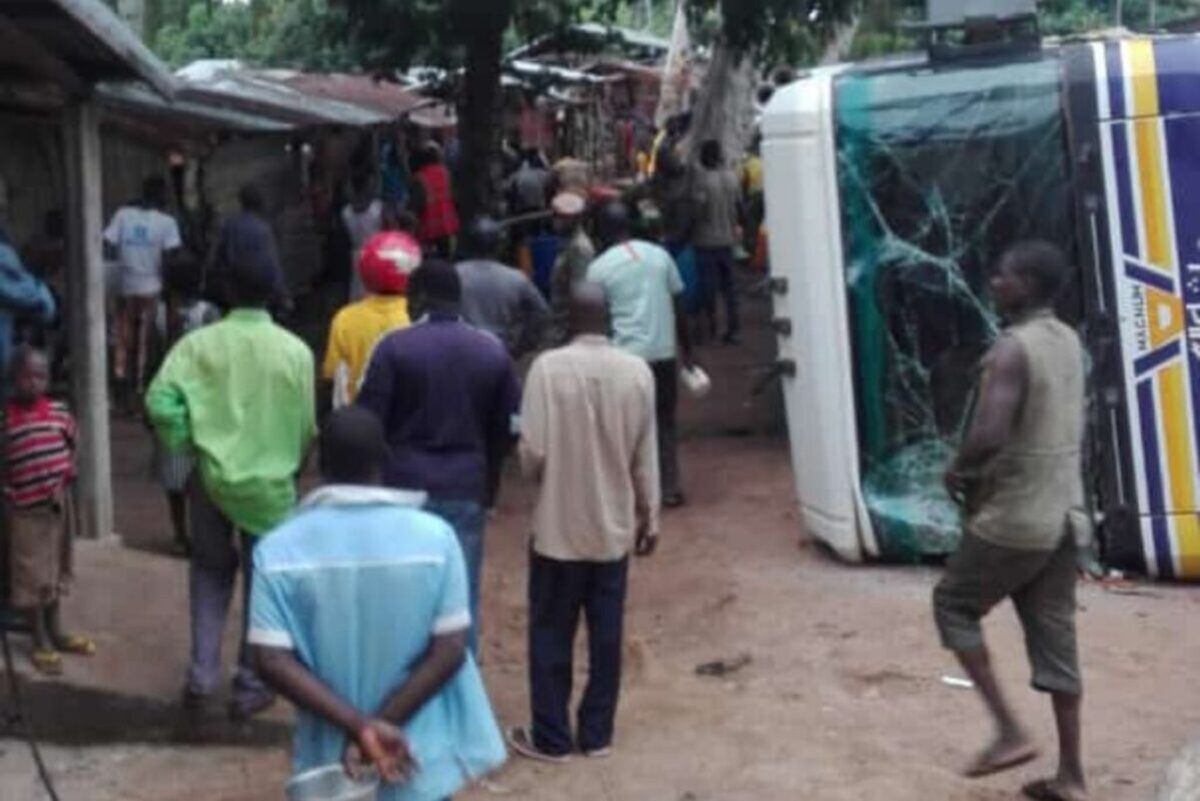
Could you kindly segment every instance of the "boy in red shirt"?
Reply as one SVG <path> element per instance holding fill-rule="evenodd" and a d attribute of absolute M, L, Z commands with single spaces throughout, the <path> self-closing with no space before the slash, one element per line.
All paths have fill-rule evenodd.
<path fill-rule="evenodd" d="M 12 361 L 13 393 L 6 407 L 5 426 L 4 506 L 8 521 L 11 607 L 28 615 L 33 637 L 32 664 L 41 672 L 55 676 L 62 672 L 61 652 L 90 656 L 95 653 L 95 644 L 88 638 L 63 634 L 59 617 L 59 599 L 68 593 L 72 575 L 73 542 L 68 523 L 71 517 L 68 492 L 75 475 L 75 422 L 64 404 L 46 397 L 49 373 L 46 354 L 28 346 L 18 349 Z"/>

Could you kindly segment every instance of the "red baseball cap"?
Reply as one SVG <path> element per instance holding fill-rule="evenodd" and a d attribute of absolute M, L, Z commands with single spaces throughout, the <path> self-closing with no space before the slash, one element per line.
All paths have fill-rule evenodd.
<path fill-rule="evenodd" d="M 359 257 L 358 270 L 367 291 L 373 294 L 384 294 L 397 295 L 406 294 L 409 276 L 422 262 L 421 249 L 416 239 L 408 233 L 391 231 L 386 231 L 375 235 L 364 246 Z"/>

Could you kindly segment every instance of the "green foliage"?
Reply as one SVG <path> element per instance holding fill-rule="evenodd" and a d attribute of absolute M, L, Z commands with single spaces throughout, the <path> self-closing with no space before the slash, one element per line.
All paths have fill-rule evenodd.
<path fill-rule="evenodd" d="M 1114 0 L 1044 0 L 1041 9 L 1042 28 L 1049 34 L 1070 34 L 1117 25 Z M 1193 0 L 1124 0 L 1122 24 L 1128 28 L 1139 31 L 1151 31 L 1158 27 L 1177 20 L 1200 15 L 1200 4 Z"/>
<path fill-rule="evenodd" d="M 351 69 L 357 65 L 363 55 L 354 38 L 348 35 L 349 27 L 345 9 L 332 5 L 326 0 L 256 0 L 252 2 L 197 2 L 193 0 L 182 23 L 167 21 L 150 36 L 152 46 L 164 60 L 176 67 L 202 58 L 236 58 L 255 65 L 302 67 L 319 70 Z"/>
<path fill-rule="evenodd" d="M 645 0 L 351 0 L 251 0 L 247 2 L 221 2 L 217 0 L 150 0 L 150 42 L 163 58 L 176 66 L 198 58 L 239 58 L 250 63 L 328 69 L 352 66 L 402 68 L 417 62 L 451 66 L 465 63 L 464 41 L 485 27 L 505 32 L 505 45 L 513 45 L 584 19 L 641 28 L 646 21 Z M 734 48 L 778 60 L 801 61 L 815 53 L 835 22 L 848 18 L 858 3 L 854 0 L 687 0 L 694 41 L 708 43 L 720 32 Z M 675 8 L 674 0 L 654 0 L 648 6 L 652 33 L 669 36 Z"/>
<path fill-rule="evenodd" d="M 220 57 L 237 57 L 252 60 L 252 53 L 257 45 L 252 18 L 245 7 L 233 4 L 217 4 L 210 13 L 204 4 L 195 4 L 189 9 L 184 25 L 169 23 L 159 29 L 153 40 L 153 46 L 161 57 L 175 67 L 197 59 Z"/>

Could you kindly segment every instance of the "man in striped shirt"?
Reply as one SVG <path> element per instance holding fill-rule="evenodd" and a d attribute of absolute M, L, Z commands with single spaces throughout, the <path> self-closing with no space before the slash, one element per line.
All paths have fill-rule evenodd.
<path fill-rule="evenodd" d="M 75 422 L 64 404 L 46 397 L 49 372 L 46 354 L 29 347 L 21 347 L 13 357 L 13 395 L 5 410 L 5 451 L 4 496 L 9 525 L 9 558 L 12 607 L 29 615 L 33 636 L 32 662 L 37 669 L 48 674 L 61 673 L 61 652 L 92 655 L 96 648 L 87 638 L 63 635 L 59 619 L 59 599 L 67 593 L 72 575 L 72 541 L 67 525 L 69 519 L 67 493 L 74 476 Z"/>

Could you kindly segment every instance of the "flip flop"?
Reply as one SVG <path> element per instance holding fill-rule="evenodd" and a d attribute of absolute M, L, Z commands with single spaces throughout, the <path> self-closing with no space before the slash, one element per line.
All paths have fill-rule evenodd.
<path fill-rule="evenodd" d="M 506 731 L 506 739 L 509 745 L 516 754 L 531 759 L 553 764 L 562 764 L 568 762 L 570 758 L 569 754 L 556 755 L 545 752 L 539 749 L 534 743 L 531 729 L 527 727 L 512 727 Z"/>
<path fill-rule="evenodd" d="M 1038 749 L 1030 743 L 1023 748 L 1012 752 L 1003 758 L 997 759 L 991 756 L 996 749 L 994 746 L 985 750 L 963 774 L 968 778 L 975 779 L 985 777 L 1016 768 L 1033 760 L 1038 756 Z"/>
<path fill-rule="evenodd" d="M 58 676 L 62 674 L 63 669 L 61 656 L 58 652 L 50 649 L 40 649 L 32 652 L 30 658 L 34 668 L 44 675 L 51 676 Z"/>
<path fill-rule="evenodd" d="M 1054 780 L 1048 779 L 1043 779 L 1025 785 L 1022 789 L 1022 794 L 1033 801 L 1078 801 L 1078 798 L 1067 795 L 1058 789 Z"/>
<path fill-rule="evenodd" d="M 58 645 L 57 650 L 63 653 L 87 657 L 94 656 L 97 650 L 95 642 L 86 637 L 78 635 L 68 635 Z"/>

